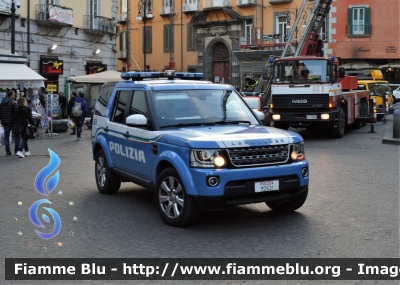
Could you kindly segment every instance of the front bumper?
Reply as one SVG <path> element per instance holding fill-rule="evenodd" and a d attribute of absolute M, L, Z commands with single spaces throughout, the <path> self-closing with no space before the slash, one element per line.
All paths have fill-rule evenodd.
<path fill-rule="evenodd" d="M 293 126 L 305 127 L 314 124 L 321 124 L 330 123 L 334 122 L 338 120 L 338 111 L 320 111 L 314 112 L 295 110 L 297 111 L 284 111 L 280 112 L 279 110 L 274 110 L 272 114 L 279 114 L 282 118 L 279 120 L 274 120 L 274 122 L 286 122 Z M 323 114 L 329 114 L 329 119 L 322 119 L 321 116 Z"/>
<path fill-rule="evenodd" d="M 186 186 L 188 194 L 194 198 L 202 209 L 207 210 L 221 208 L 234 205 L 243 204 L 290 199 L 298 195 L 307 189 L 309 181 L 308 163 L 307 160 L 295 163 L 253 168 L 233 169 L 224 169 L 212 170 L 193 168 L 191 170 L 195 189 Z M 271 181 L 274 180 L 279 180 L 279 190 L 257 193 L 255 191 L 255 182 Z M 211 177 L 216 177 L 219 182 L 216 186 L 210 186 L 207 180 Z M 307 170 L 307 175 L 303 176 L 302 171 L 305 167 Z"/>

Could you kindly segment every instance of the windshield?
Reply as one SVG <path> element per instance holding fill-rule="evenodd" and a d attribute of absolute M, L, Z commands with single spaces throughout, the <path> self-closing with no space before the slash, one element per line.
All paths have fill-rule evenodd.
<path fill-rule="evenodd" d="M 231 90 L 167 90 L 163 91 L 153 91 L 156 112 L 157 110 L 157 118 L 160 127 L 168 127 L 184 125 L 202 125 L 236 123 L 259 124 L 252 112 L 246 105 L 238 94 Z"/>
<path fill-rule="evenodd" d="M 368 88 L 371 92 L 375 92 L 379 95 L 386 95 L 386 94 L 388 91 L 390 95 L 390 87 L 388 83 L 381 82 L 379 83 L 368 83 Z"/>
<path fill-rule="evenodd" d="M 259 110 L 259 99 L 257 98 L 247 98 L 245 97 L 243 98 L 250 107 L 250 108 Z"/>
<path fill-rule="evenodd" d="M 275 63 L 274 70 L 273 83 L 310 83 L 315 82 L 322 83 L 329 82 L 329 76 L 327 60 L 293 60 L 289 61 L 285 60 L 277 61 Z"/>

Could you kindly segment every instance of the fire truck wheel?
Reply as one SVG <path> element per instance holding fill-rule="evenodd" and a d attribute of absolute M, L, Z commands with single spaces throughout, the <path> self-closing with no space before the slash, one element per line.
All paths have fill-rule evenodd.
<path fill-rule="evenodd" d="M 275 128 L 278 128 L 286 130 L 289 128 L 289 123 L 285 122 L 278 122 L 274 121 L 273 123 Z"/>
<path fill-rule="evenodd" d="M 368 105 L 366 101 L 362 101 L 361 110 L 362 108 L 362 117 L 367 117 L 368 115 Z M 366 123 L 362 123 L 363 128 L 365 125 L 366 127 Z"/>
<path fill-rule="evenodd" d="M 302 193 L 294 200 L 289 201 L 280 203 L 278 202 L 266 202 L 266 205 L 273 210 L 279 212 L 289 212 L 294 211 L 298 209 L 303 205 L 306 200 L 308 193 L 308 187 L 307 190 Z"/>
<path fill-rule="evenodd" d="M 345 114 L 343 108 L 340 108 L 339 111 L 337 126 L 338 127 L 333 127 L 332 132 L 334 137 L 338 138 L 342 138 L 344 136 L 345 130 Z"/>

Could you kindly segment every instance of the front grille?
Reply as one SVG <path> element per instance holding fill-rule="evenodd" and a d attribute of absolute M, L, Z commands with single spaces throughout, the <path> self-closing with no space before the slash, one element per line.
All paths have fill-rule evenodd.
<path fill-rule="evenodd" d="M 238 148 L 228 149 L 228 152 L 232 165 L 239 167 L 251 166 L 273 164 L 284 163 L 288 161 L 289 155 L 289 144 L 284 144 L 282 145 L 262 146 L 258 147 Z"/>
<path fill-rule="evenodd" d="M 329 94 L 291 94 L 289 95 L 272 95 L 272 102 L 275 109 L 282 108 L 329 108 Z M 296 103 L 292 100 L 298 100 L 299 103 Z M 306 99 L 307 103 L 304 103 Z"/>

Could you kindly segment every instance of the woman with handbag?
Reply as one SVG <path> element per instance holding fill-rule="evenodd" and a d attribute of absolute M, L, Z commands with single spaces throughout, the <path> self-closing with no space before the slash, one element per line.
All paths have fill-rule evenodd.
<path fill-rule="evenodd" d="M 33 135 L 30 127 L 35 125 L 32 118 L 32 109 L 28 106 L 27 101 L 24 97 L 18 98 L 18 106 L 16 110 L 16 124 L 18 127 L 20 137 L 21 136 L 22 140 L 16 155 L 22 158 L 26 156 L 30 156 L 31 154 L 28 149 L 28 145 L 27 140 Z M 25 153 L 21 152 L 25 149 Z"/>

